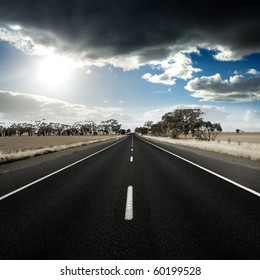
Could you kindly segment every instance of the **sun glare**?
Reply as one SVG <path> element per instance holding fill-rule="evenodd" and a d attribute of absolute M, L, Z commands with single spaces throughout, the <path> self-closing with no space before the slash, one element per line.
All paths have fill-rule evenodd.
<path fill-rule="evenodd" d="M 72 70 L 73 66 L 72 62 L 68 59 L 60 56 L 54 55 L 49 55 L 40 63 L 39 67 L 39 71 L 38 75 L 41 82 L 48 86 L 54 87 L 59 86 L 66 84 L 68 80 Z"/>

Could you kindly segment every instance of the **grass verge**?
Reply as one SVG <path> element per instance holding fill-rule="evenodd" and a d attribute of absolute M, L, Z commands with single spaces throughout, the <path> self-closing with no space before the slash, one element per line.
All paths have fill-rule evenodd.
<path fill-rule="evenodd" d="M 191 147 L 220 153 L 246 158 L 252 160 L 260 160 L 260 144 L 258 143 L 239 142 L 223 141 L 210 141 L 212 142 L 189 139 L 172 139 L 167 137 L 163 137 L 145 136 L 146 139 L 148 139 L 165 142 L 173 144 Z"/>

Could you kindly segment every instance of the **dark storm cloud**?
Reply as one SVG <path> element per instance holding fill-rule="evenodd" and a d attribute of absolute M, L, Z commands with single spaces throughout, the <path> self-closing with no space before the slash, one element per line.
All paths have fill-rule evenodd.
<path fill-rule="evenodd" d="M 170 52 L 166 46 L 173 46 L 184 45 L 193 46 L 201 44 L 220 45 L 229 48 L 238 55 L 260 51 L 260 23 L 258 10 L 255 1 L 250 0 L 242 2 L 214 1 L 197 1 L 181 0 L 177 1 L 129 0 L 116 1 L 98 0 L 22 0 L 0 0 L 0 24 L 15 24 L 34 31 L 34 41 L 41 44 L 54 45 L 64 51 L 84 53 L 85 57 L 97 58 L 138 53 L 142 60 L 158 59 Z"/>

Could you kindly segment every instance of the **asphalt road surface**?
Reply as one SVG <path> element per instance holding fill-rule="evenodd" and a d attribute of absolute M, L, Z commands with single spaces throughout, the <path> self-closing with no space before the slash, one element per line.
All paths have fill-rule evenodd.
<path fill-rule="evenodd" d="M 0 173 L 0 259 L 158 259 L 260 259 L 260 196 L 239 187 L 241 185 L 258 192 L 260 175 L 259 171 L 193 154 L 169 145 L 155 144 L 170 151 L 171 153 L 145 142 L 132 134 L 123 139 L 100 144 L 94 144 L 83 148 L 19 162 L 16 169 L 13 164 L 5 165 L 5 171 Z M 177 154 L 209 170 L 205 170 L 172 154 Z M 211 173 L 216 172 L 217 176 Z"/>

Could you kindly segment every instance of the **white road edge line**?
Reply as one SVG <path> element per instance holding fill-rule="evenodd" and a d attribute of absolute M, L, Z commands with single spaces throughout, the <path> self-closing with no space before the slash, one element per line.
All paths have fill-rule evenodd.
<path fill-rule="evenodd" d="M 259 197 L 260 197 L 260 193 L 251 189 L 236 182 L 221 175 L 212 171 L 197 164 L 180 156 L 169 151 L 156 145 L 145 140 L 141 138 L 138 138 L 145 142 L 159 149 L 176 157 L 193 165 L 209 173 L 226 181 L 234 185 L 251 193 Z"/>
<path fill-rule="evenodd" d="M 34 181 L 26 185 L 15 190 L 0 197 L 0 201 L 21 191 L 33 185 L 50 177 L 58 173 L 75 165 L 83 161 L 100 153 L 125 140 L 127 138 L 124 138 L 124 139 L 100 150 L 92 154 L 77 161 L 64 167 L 49 174 Z"/>
<path fill-rule="evenodd" d="M 133 218 L 133 186 L 128 186 L 127 191 L 126 207 L 125 212 L 125 220 L 132 220 Z"/>

